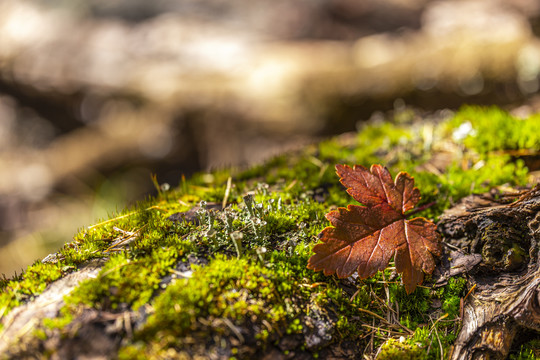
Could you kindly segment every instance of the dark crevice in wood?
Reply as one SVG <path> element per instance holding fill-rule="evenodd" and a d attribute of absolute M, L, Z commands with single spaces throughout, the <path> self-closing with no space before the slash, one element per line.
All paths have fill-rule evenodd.
<path fill-rule="evenodd" d="M 485 359 L 505 359 L 517 341 L 515 336 L 525 332 L 529 334 L 540 332 L 540 263 L 538 255 L 538 242 L 540 238 L 540 186 L 522 195 L 515 203 L 503 204 L 494 196 L 486 202 L 486 196 L 474 195 L 463 200 L 461 205 L 449 211 L 441 217 L 438 227 L 448 243 L 462 248 L 463 252 L 453 251 L 453 262 L 456 263 L 457 257 L 477 254 L 481 256 L 481 261 L 470 269 L 463 269 L 471 287 L 476 284 L 476 289 L 468 298 L 464 306 L 464 314 L 462 328 L 455 343 L 451 359 L 456 360 Z M 451 269 L 448 264 L 444 264 L 448 275 Z"/>

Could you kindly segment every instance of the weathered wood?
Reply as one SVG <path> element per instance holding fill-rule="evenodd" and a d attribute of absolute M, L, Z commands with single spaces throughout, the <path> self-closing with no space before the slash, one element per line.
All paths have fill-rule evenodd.
<path fill-rule="evenodd" d="M 463 326 L 454 346 L 451 360 L 486 359 L 505 359 L 508 355 L 516 334 L 523 329 L 540 331 L 540 263 L 538 254 L 540 234 L 540 187 L 538 186 L 519 198 L 516 202 L 508 203 L 508 198 L 503 197 L 474 195 L 464 199 L 461 205 L 448 211 L 442 218 L 438 226 L 448 243 L 458 247 L 464 252 L 453 252 L 452 256 L 460 258 L 481 257 L 481 261 L 474 267 L 466 270 L 471 292 L 464 305 Z M 447 266 L 447 272 L 453 271 L 452 266 Z M 451 259 L 455 265 L 457 259 Z"/>
<path fill-rule="evenodd" d="M 8 357 L 21 356 L 21 354 L 13 355 L 11 352 L 13 343 L 22 338 L 26 339 L 32 338 L 31 334 L 39 323 L 47 318 L 54 318 L 64 304 L 63 298 L 77 287 L 81 281 L 96 277 L 100 270 L 104 262 L 101 260 L 96 260 L 89 263 L 78 271 L 70 274 L 52 284 L 42 293 L 34 299 L 20 306 L 9 313 L 3 321 L 4 328 L 0 332 L 0 358 Z"/>

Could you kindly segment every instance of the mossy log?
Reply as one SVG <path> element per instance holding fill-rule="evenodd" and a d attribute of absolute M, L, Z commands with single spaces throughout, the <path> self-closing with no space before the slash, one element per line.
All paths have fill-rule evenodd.
<path fill-rule="evenodd" d="M 540 208 L 540 189 L 509 196 L 501 188 L 527 186 L 528 170 L 521 161 L 513 161 L 501 149 L 539 148 L 540 140 L 537 117 L 517 119 L 499 109 L 468 107 L 454 115 L 442 112 L 428 120 L 407 109 L 388 117 L 388 121 L 370 124 L 357 133 L 346 134 L 241 172 L 227 169 L 193 176 L 175 189 L 160 188 L 158 196 L 82 230 L 57 253 L 31 265 L 22 275 L 0 281 L 0 360 L 25 358 L 216 359 L 358 359 L 447 358 L 453 345 L 455 359 L 492 356 L 503 359 L 508 353 L 534 360 L 531 349 L 538 343 L 538 212 Z M 377 162 L 386 164 L 393 175 L 402 170 L 411 173 L 422 195 L 417 215 L 435 219 L 446 211 L 438 224 L 446 245 L 438 270 L 411 294 L 407 294 L 392 263 L 388 268 L 363 281 L 354 275 L 342 280 L 306 268 L 318 235 L 328 224 L 325 216 L 334 206 L 346 206 L 352 202 L 333 170 L 340 163 L 368 165 Z M 481 194 L 466 199 L 454 207 L 456 202 L 472 192 Z M 524 352 L 514 345 L 527 337 Z M 465 127 L 471 130 L 468 136 L 459 136 Z M 466 303 L 460 316 L 460 300 Z"/>
<path fill-rule="evenodd" d="M 471 292 L 465 303 L 462 329 L 455 343 L 451 359 L 456 360 L 483 359 L 506 359 L 512 344 L 518 334 L 528 331 L 540 331 L 540 263 L 539 256 L 540 224 L 540 186 L 522 196 L 518 201 L 504 205 L 504 199 L 496 199 L 491 196 L 473 196 L 466 198 L 462 205 L 448 211 L 439 224 L 439 228 L 448 243 L 456 246 L 459 251 L 453 251 L 450 264 L 467 263 L 471 260 L 477 264 L 472 268 L 466 270 Z"/>

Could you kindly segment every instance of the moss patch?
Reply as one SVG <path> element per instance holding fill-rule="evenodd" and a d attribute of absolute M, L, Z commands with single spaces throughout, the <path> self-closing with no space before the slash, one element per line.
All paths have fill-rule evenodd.
<path fill-rule="evenodd" d="M 507 112 L 496 107 L 490 107 L 466 106 L 461 109 L 452 120 L 448 122 L 448 131 L 452 132 L 453 137 L 456 141 L 461 142 L 469 149 L 473 149 L 482 154 L 495 151 L 532 149 L 537 150 L 540 146 L 540 115 L 536 114 L 524 119 L 514 117 Z"/>

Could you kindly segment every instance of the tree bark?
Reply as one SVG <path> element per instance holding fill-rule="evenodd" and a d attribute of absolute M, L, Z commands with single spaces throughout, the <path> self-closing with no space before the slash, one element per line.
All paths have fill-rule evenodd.
<path fill-rule="evenodd" d="M 514 202 L 506 196 L 498 196 L 494 192 L 487 195 L 474 195 L 467 198 L 458 206 L 446 212 L 437 226 L 450 247 L 460 250 L 451 252 L 451 260 L 446 265 L 446 274 L 450 276 L 461 270 L 455 270 L 462 264 L 477 263 L 473 266 L 463 266 L 461 272 L 466 272 L 469 281 L 470 289 L 463 306 L 463 323 L 451 356 L 451 360 L 488 359 L 506 359 L 517 334 L 524 330 L 540 331 L 540 265 L 538 253 L 540 234 L 540 187 L 537 186 Z"/>

